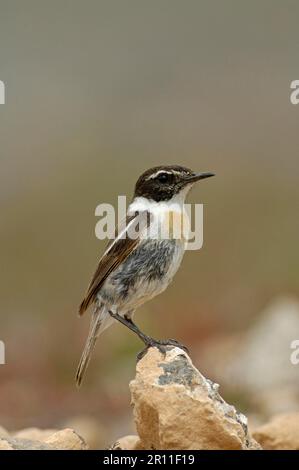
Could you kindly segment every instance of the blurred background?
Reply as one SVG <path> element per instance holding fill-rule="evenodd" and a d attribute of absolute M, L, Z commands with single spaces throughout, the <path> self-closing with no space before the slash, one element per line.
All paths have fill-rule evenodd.
<path fill-rule="evenodd" d="M 298 233 L 299 226 L 298 143 L 299 108 L 290 103 L 290 82 L 299 78 L 298 49 L 298 1 L 180 0 L 85 0 L 41 1 L 0 0 L 0 79 L 6 84 L 6 104 L 0 107 L 1 169 L 0 200 L 1 223 L 0 338 L 6 345 L 6 365 L 0 366 L 1 395 L 0 424 L 11 430 L 32 426 L 59 427 L 69 423 L 88 437 L 93 446 L 105 447 L 117 437 L 134 432 L 128 384 L 134 375 L 136 354 L 143 346 L 126 328 L 115 325 L 101 336 L 81 390 L 75 388 L 74 375 L 89 326 L 89 317 L 78 319 L 76 310 L 106 243 L 95 238 L 95 207 L 102 202 L 116 203 L 118 194 L 132 195 L 133 186 L 140 173 L 151 166 L 173 163 L 216 173 L 216 177 L 195 187 L 188 201 L 204 203 L 204 247 L 199 251 L 187 251 L 182 266 L 169 290 L 137 311 L 136 322 L 149 334 L 162 338 L 174 337 L 188 346 L 194 363 L 204 374 L 221 384 L 222 395 L 259 423 L 277 412 L 299 408 L 299 366 L 290 365 L 290 342 L 299 337 L 298 276 L 299 266 Z"/>

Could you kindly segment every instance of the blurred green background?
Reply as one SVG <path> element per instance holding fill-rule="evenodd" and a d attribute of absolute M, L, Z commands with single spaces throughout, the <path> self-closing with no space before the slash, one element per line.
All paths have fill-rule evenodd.
<path fill-rule="evenodd" d="M 257 323 L 261 310 L 277 296 L 298 295 L 299 162 L 298 153 L 299 107 L 290 104 L 290 82 L 299 78 L 298 48 L 299 44 L 299 5 L 297 1 L 179 0 L 88 0 L 36 1 L 0 0 L 0 78 L 6 84 L 6 104 L 0 107 L 1 166 L 0 202 L 1 220 L 0 339 L 5 342 L 7 364 L 0 367 L 1 392 L 0 423 L 10 429 L 35 425 L 43 427 L 60 426 L 71 418 L 93 419 L 103 427 L 103 445 L 132 430 L 128 382 L 134 376 L 135 356 L 142 346 L 132 334 L 120 326 L 114 326 L 100 338 L 83 386 L 79 391 L 75 389 L 74 374 L 88 329 L 89 318 L 78 319 L 77 309 L 105 243 L 94 238 L 95 208 L 101 202 L 116 203 L 118 194 L 131 196 L 135 181 L 141 172 L 154 165 L 176 163 L 201 171 L 214 171 L 217 176 L 195 187 L 188 200 L 205 204 L 204 245 L 201 251 L 187 252 L 182 266 L 173 283 L 165 293 L 140 309 L 135 320 L 147 333 L 157 337 L 174 337 L 189 346 L 195 364 L 217 381 L 217 374 L 204 358 L 202 347 L 220 338 L 236 335 L 239 339 Z M 234 401 L 246 412 L 248 406 L 238 392 Z M 234 391 L 227 389 L 227 398 L 234 396 Z"/>

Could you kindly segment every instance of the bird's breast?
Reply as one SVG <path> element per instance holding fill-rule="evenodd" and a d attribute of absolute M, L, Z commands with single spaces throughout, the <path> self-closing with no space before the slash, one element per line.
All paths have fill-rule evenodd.
<path fill-rule="evenodd" d="M 175 240 L 185 245 L 189 238 L 190 226 L 189 218 L 187 214 L 184 210 L 173 210 L 164 210 L 152 212 L 151 215 L 152 216 L 149 231 L 148 230 L 149 237 L 154 239 Z"/>
<path fill-rule="evenodd" d="M 135 249 L 125 262 L 120 265 L 108 278 L 102 290 L 102 296 L 112 299 L 119 305 L 129 305 L 135 308 L 142 303 L 163 291 L 171 281 L 181 262 L 185 248 L 181 242 L 173 239 L 167 240 L 148 239 L 141 241 L 139 246 Z"/>

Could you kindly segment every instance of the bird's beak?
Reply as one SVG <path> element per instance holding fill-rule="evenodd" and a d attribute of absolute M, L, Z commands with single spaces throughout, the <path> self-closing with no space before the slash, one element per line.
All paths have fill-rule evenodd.
<path fill-rule="evenodd" d="M 202 179 L 204 179 L 210 177 L 215 176 L 215 174 L 210 172 L 205 172 L 201 173 L 195 173 L 189 177 L 188 176 L 188 181 L 194 183 L 192 182 L 196 182 Z"/>

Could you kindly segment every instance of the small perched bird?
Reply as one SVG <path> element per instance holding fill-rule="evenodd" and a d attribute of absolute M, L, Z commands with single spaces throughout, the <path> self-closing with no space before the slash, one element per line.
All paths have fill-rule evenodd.
<path fill-rule="evenodd" d="M 137 180 L 133 200 L 129 206 L 124 224 L 118 228 L 115 239 L 110 242 L 99 262 L 98 266 L 79 309 L 79 314 L 82 315 L 90 305 L 94 305 L 89 334 L 81 357 L 76 376 L 77 385 L 80 385 L 85 371 L 87 367 L 98 336 L 115 321 L 118 321 L 137 334 L 147 347 L 154 346 L 160 348 L 168 344 L 179 344 L 174 340 L 158 341 L 141 332 L 133 321 L 133 314 L 137 308 L 166 289 L 179 267 L 186 247 L 187 239 L 185 230 L 180 232 L 181 227 L 188 226 L 189 220 L 184 205 L 186 195 L 195 182 L 213 176 L 213 173 L 196 173 L 187 168 L 175 165 L 154 167 L 144 172 Z M 178 231 L 182 236 L 177 236 Z"/>

